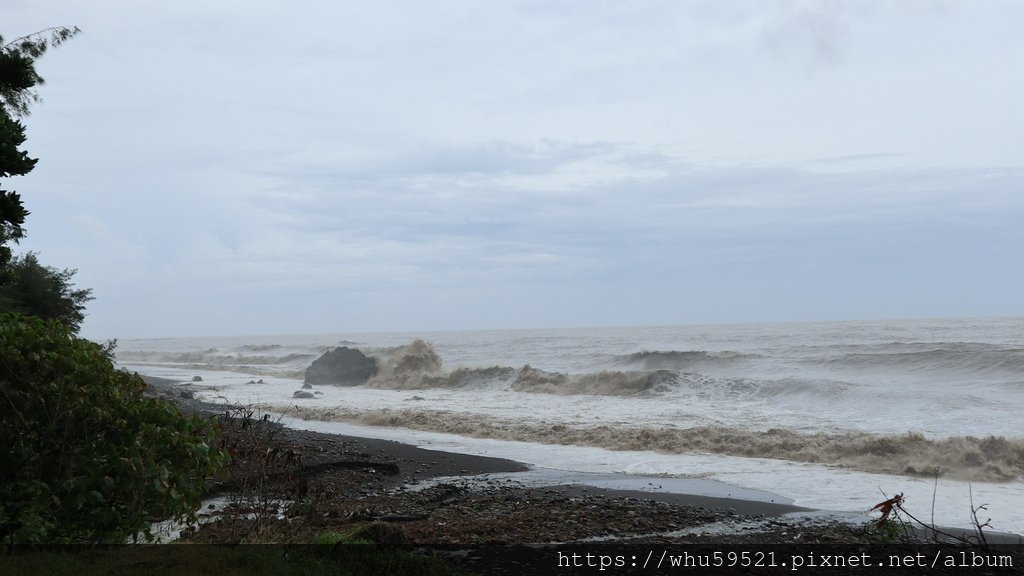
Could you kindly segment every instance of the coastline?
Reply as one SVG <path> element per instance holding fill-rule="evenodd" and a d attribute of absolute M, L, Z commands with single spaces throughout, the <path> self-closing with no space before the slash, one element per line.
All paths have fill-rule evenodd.
<path fill-rule="evenodd" d="M 427 449 L 396 441 L 304 430 L 272 421 L 262 422 L 257 414 L 254 425 L 274 430 L 275 449 L 303 454 L 300 491 L 295 492 L 294 473 L 276 475 L 271 499 L 281 506 L 255 514 L 251 503 L 227 515 L 223 510 L 206 514 L 205 524 L 182 533 L 181 541 L 194 544 L 281 543 L 310 543 L 327 535 L 365 540 L 443 557 L 462 569 L 472 571 L 521 573 L 514 560 L 511 567 L 501 568 L 525 549 L 543 566 L 557 550 L 573 550 L 581 546 L 609 549 L 619 546 L 699 546 L 738 550 L 743 547 L 774 547 L 848 552 L 894 545 L 934 545 L 938 540 L 905 524 L 898 534 L 875 530 L 869 515 L 841 514 L 758 500 L 720 498 L 677 492 L 616 489 L 571 482 L 523 482 L 539 470 L 512 460 Z M 172 401 L 183 413 L 237 420 L 237 407 L 202 402 L 182 397 L 179 381 L 143 376 L 150 395 Z M 244 498 L 228 483 L 221 484 L 214 495 L 237 506 Z M 985 532 L 989 544 L 1022 545 L 1018 535 Z M 943 533 L 971 538 L 971 530 L 943 529 Z M 943 545 L 964 546 L 966 541 L 948 541 Z"/>
<path fill-rule="evenodd" d="M 390 440 L 303 430 L 284 426 L 290 441 L 303 448 L 312 455 L 323 451 L 323 446 L 343 446 L 348 450 L 372 457 L 381 462 L 394 463 L 397 472 L 389 476 L 385 485 L 397 487 L 445 478 L 466 478 L 494 474 L 529 472 L 529 464 L 501 458 L 466 454 L 422 448 L 409 444 Z M 569 496 L 584 495 L 641 499 L 675 505 L 696 507 L 731 514 L 771 517 L 797 512 L 811 512 L 809 508 L 757 500 L 708 496 L 675 492 L 661 492 L 606 488 L 570 483 L 547 486 L 534 486 L 538 489 L 555 489 Z M 181 396 L 177 388 L 179 381 L 140 374 L 152 395 L 172 402 L 184 413 L 205 416 L 214 416 L 223 414 L 234 406 L 199 401 Z"/>
<path fill-rule="evenodd" d="M 943 526 L 970 526 L 971 501 L 992 505 L 988 513 L 995 528 L 1024 535 L 1020 424 L 1011 408 L 1024 399 L 1015 383 L 1018 322 L 948 322 L 937 323 L 822 323 L 799 327 L 771 324 L 743 327 L 624 327 L 589 330 L 494 331 L 242 336 L 122 341 L 117 360 L 128 369 L 173 379 L 203 400 L 257 405 L 289 426 L 323 432 L 389 439 L 438 450 L 501 457 L 528 463 L 543 471 L 568 471 L 568 476 L 603 474 L 666 480 L 665 491 L 791 503 L 808 508 L 850 512 L 866 525 L 868 511 L 881 500 L 902 492 L 909 512 Z M 356 346 L 384 364 L 436 353 L 442 364 L 435 376 L 400 381 L 389 374 L 363 387 L 315 386 L 312 398 L 295 397 L 310 361 L 341 345 Z M 516 366 L 529 365 L 569 378 L 565 391 L 514 384 Z M 643 373 L 658 380 L 645 392 L 629 388 Z M 937 332 L 956 335 L 955 341 L 932 351 Z M 907 336 L 895 343 L 887 336 L 894 329 Z M 625 486 L 656 491 L 644 483 Z M 409 344 L 421 338 L 427 349 Z"/>

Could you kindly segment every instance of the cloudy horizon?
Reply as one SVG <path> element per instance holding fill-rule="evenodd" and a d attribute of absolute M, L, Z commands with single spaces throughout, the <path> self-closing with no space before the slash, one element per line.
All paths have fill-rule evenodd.
<path fill-rule="evenodd" d="M 31 212 L 20 251 L 38 251 L 43 264 L 77 269 L 76 285 L 94 289 L 82 335 L 99 338 L 556 327 L 1024 315 L 1021 305 L 1024 193 L 1024 77 L 1014 72 L 1024 57 L 1024 40 L 1016 30 L 1024 5 L 1010 1 L 865 3 L 852 1 L 604 2 L 307 2 L 301 10 L 270 2 L 82 3 L 13 1 L 4 8 L 4 39 L 56 25 L 78 25 L 84 32 L 39 60 L 43 100 L 26 120 L 29 155 L 41 159 L 32 174 L 12 182 Z"/>

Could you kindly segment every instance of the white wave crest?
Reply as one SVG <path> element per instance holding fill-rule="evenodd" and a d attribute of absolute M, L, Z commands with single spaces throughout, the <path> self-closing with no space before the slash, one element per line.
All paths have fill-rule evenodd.
<path fill-rule="evenodd" d="M 305 419 L 342 421 L 375 426 L 400 427 L 474 437 L 553 444 L 599 447 L 614 450 L 651 450 L 670 453 L 707 453 L 828 464 L 874 473 L 929 477 L 935 474 L 958 480 L 994 482 L 1016 481 L 1024 474 L 1024 440 L 992 436 L 983 437 L 963 436 L 930 440 L 917 432 L 895 435 L 876 435 L 864 433 L 808 434 L 777 428 L 761 431 L 709 426 L 690 428 L 617 426 L 583 426 L 496 418 L 492 416 L 427 410 L 398 410 L 386 409 L 358 411 L 341 408 L 322 409 L 290 407 L 291 413 Z"/>

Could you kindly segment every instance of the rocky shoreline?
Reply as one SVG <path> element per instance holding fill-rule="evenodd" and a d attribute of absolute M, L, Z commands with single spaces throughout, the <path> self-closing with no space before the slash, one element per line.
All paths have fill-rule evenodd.
<path fill-rule="evenodd" d="M 391 441 L 320 433 L 288 428 L 246 409 L 204 403 L 182 397 L 175 382 L 145 377 L 151 394 L 175 402 L 183 412 L 225 419 L 223 445 L 234 452 L 231 477 L 217 485 L 217 491 L 231 503 L 193 531 L 183 534 L 183 541 L 198 543 L 305 543 L 329 534 L 423 551 L 460 549 L 459 563 L 477 557 L 467 551 L 513 546 L 588 543 L 604 545 L 638 544 L 854 546 L 873 546 L 893 537 L 867 526 L 816 518 L 806 510 L 781 504 L 675 494 L 601 489 L 577 485 L 529 486 L 515 481 L 516 472 L 528 470 L 526 465 L 508 460 L 435 451 Z M 260 455 L 254 468 L 252 454 Z"/>
<path fill-rule="evenodd" d="M 409 521 L 401 525 L 423 541 L 453 543 L 484 537 L 486 541 L 508 543 L 566 541 L 613 536 L 631 538 L 696 529 L 704 525 L 736 523 L 747 525 L 744 536 L 754 535 L 752 525 L 764 526 L 766 536 L 791 522 L 783 515 L 807 509 L 774 503 L 679 494 L 605 489 L 573 485 L 534 487 L 520 486 L 513 480 L 489 481 L 478 478 L 483 475 L 528 470 L 526 465 L 506 459 L 460 454 L 424 449 L 394 441 L 338 435 L 294 429 L 261 420 L 260 425 L 276 428 L 273 440 L 284 451 L 290 450 L 303 456 L 302 466 L 316 471 L 306 475 L 310 492 L 329 494 L 336 499 L 325 519 L 359 517 L 358 510 L 375 509 L 385 511 L 382 515 L 397 515 L 404 510 L 433 518 L 432 528 Z M 182 396 L 175 382 L 145 376 L 151 394 L 176 403 L 183 412 L 210 416 L 229 414 L 238 407 L 200 402 Z M 524 518 L 512 513 L 506 504 L 518 502 L 532 511 Z M 451 511 L 470 505 L 479 512 L 443 519 Z M 441 508 L 434 501 L 438 490 L 448 493 Z M 348 523 L 326 519 L 321 526 L 340 526 Z M 437 484 L 423 489 L 420 484 Z M 700 529 L 690 536 L 700 537 Z M 728 538 L 720 532 L 715 538 Z M 439 523 L 447 529 L 437 530 Z"/>

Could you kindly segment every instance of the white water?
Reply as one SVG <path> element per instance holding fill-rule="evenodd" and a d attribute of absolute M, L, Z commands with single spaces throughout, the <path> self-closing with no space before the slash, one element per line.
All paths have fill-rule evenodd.
<path fill-rule="evenodd" d="M 293 425 L 366 436 L 385 437 L 440 449 L 507 457 L 546 468 L 585 472 L 652 474 L 718 480 L 738 488 L 772 492 L 803 506 L 864 512 L 888 495 L 904 491 L 911 510 L 924 520 L 931 517 L 934 465 L 941 466 L 934 520 L 951 526 L 969 524 L 971 481 L 975 504 L 989 504 L 983 515 L 997 530 L 1024 533 L 1024 488 L 1014 463 L 1024 439 L 1024 318 L 950 320 L 384 334 L 346 334 L 120 341 L 118 359 L 122 366 L 147 374 L 188 381 L 196 374 L 204 380 L 189 386 L 206 400 L 263 404 L 321 420 L 296 420 Z M 317 399 L 293 400 L 304 370 L 320 353 L 339 345 L 355 346 L 386 361 L 417 337 L 430 342 L 442 360 L 445 374 L 458 368 L 511 367 L 500 377 L 462 379 L 412 378 L 371 383 L 374 387 L 317 386 Z M 919 475 L 904 475 L 904 462 L 893 464 L 873 448 L 849 455 L 845 447 L 882 434 L 898 445 L 908 431 L 923 434 L 921 456 L 913 452 L 909 466 Z M 949 438 L 1006 436 L 1007 444 L 932 443 Z M 541 371 L 564 373 L 540 386 L 522 376 L 524 364 Z"/>

